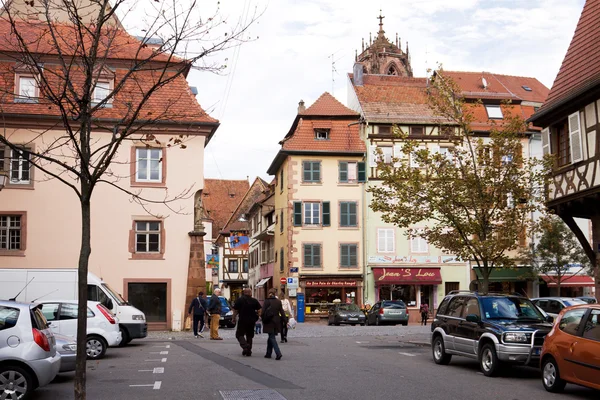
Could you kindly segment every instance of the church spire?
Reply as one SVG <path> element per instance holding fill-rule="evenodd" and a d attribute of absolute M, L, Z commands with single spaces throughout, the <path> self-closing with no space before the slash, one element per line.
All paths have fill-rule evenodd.
<path fill-rule="evenodd" d="M 385 31 L 383 29 L 383 19 L 386 17 L 382 15 L 382 11 L 380 8 L 380 15 L 376 18 L 379 19 L 379 27 L 378 38 L 384 38 Z"/>

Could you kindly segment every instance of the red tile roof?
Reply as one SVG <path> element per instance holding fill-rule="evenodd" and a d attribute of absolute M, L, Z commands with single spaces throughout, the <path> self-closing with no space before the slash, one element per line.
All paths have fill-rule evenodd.
<path fill-rule="evenodd" d="M 365 146 L 359 135 L 358 115 L 354 119 L 350 119 L 323 121 L 319 120 L 300 119 L 293 134 L 283 141 L 282 149 L 292 151 L 309 151 L 332 152 L 340 153 L 347 152 L 365 152 Z M 324 128 L 326 126 L 329 130 L 329 140 L 316 140 L 314 128 Z"/>
<path fill-rule="evenodd" d="M 304 111 L 299 114 L 303 116 L 358 116 L 358 113 L 348 108 L 338 101 L 337 99 L 327 92 L 324 92 L 313 104 Z"/>
<path fill-rule="evenodd" d="M 575 32 L 546 102 L 537 113 L 546 113 L 560 103 L 589 89 L 600 84 L 600 0 L 587 0 L 584 6 L 578 23 Z"/>
<path fill-rule="evenodd" d="M 451 78 L 462 88 L 463 94 L 466 98 L 487 99 L 507 99 L 543 103 L 546 99 L 550 90 L 535 78 L 497 74 L 488 72 L 443 71 L 443 75 Z M 487 87 L 484 89 L 482 78 L 486 80 Z M 524 90 L 523 86 L 529 87 L 531 91 Z"/>
<path fill-rule="evenodd" d="M 250 229 L 249 221 L 239 221 L 240 217 L 244 214 L 258 201 L 264 198 L 265 193 L 269 188 L 269 184 L 259 177 L 258 176 L 239 202 L 236 208 L 232 213 L 229 219 L 219 234 L 222 235 L 227 235 L 234 231 L 246 231 Z"/>
<path fill-rule="evenodd" d="M 248 180 L 233 180 L 211 179 L 205 179 L 202 197 L 203 205 L 209 216 L 213 221 L 212 238 L 216 239 L 231 217 L 240 202 L 247 192 L 250 186 Z"/>

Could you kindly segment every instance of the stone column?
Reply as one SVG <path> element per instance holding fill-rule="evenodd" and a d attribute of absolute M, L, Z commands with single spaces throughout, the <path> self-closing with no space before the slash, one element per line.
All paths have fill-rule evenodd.
<path fill-rule="evenodd" d="M 186 299 L 186 303 L 184 306 L 184 314 L 186 319 L 188 317 L 187 312 L 193 298 L 196 297 L 199 291 L 206 291 L 205 263 L 206 261 L 204 247 L 204 237 L 207 233 L 202 230 L 195 230 L 187 234 L 190 236 L 190 247 L 187 282 Z"/>
<path fill-rule="evenodd" d="M 595 265 L 593 271 L 593 275 L 595 282 L 595 294 L 596 298 L 600 303 L 600 216 L 595 216 L 591 218 L 592 224 L 592 248 L 596 256 Z"/>

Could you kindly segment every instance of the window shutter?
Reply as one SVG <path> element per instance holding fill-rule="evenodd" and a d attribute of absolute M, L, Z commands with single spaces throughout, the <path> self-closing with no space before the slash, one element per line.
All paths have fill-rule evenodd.
<path fill-rule="evenodd" d="M 346 162 L 340 162 L 339 165 L 339 182 L 348 182 L 348 163 Z"/>
<path fill-rule="evenodd" d="M 320 162 L 313 162 L 313 167 L 312 172 L 313 170 L 313 175 L 312 177 L 314 182 L 319 182 L 321 181 L 320 174 Z"/>
<path fill-rule="evenodd" d="M 377 233 L 378 233 L 378 252 L 382 252 L 385 251 L 385 246 L 386 240 L 383 229 L 382 231 L 380 228 Z"/>
<path fill-rule="evenodd" d="M 393 150 L 393 154 L 396 159 L 397 157 L 397 159 L 394 164 L 394 167 L 400 167 L 402 162 L 404 158 L 404 154 L 402 151 L 402 146 L 398 145 L 394 145 Z"/>
<path fill-rule="evenodd" d="M 312 163 L 304 161 L 306 162 L 303 162 L 303 180 L 304 182 L 308 182 L 311 181 L 312 176 L 311 169 L 311 164 Z"/>
<path fill-rule="evenodd" d="M 550 133 L 550 132 L 549 128 L 546 128 L 542 130 L 541 139 L 542 137 L 542 151 L 544 156 L 550 154 L 551 154 Z"/>
<path fill-rule="evenodd" d="M 349 203 L 348 204 L 348 225 L 351 226 L 357 226 L 357 203 L 353 202 Z"/>
<path fill-rule="evenodd" d="M 358 162 L 358 182 L 366 182 L 366 163 L 364 162 Z"/>
<path fill-rule="evenodd" d="M 372 167 L 376 167 L 379 156 L 377 152 L 377 146 L 373 145 L 369 146 L 370 150 L 369 151 L 369 166 Z"/>
<path fill-rule="evenodd" d="M 304 265 L 307 266 L 311 266 L 312 264 L 312 246 L 310 245 L 304 245 Z"/>
<path fill-rule="evenodd" d="M 297 201 L 299 202 L 294 202 L 294 226 L 302 226 L 302 202 Z"/>
<path fill-rule="evenodd" d="M 317 267 L 321 267 L 321 246 L 320 244 L 318 245 L 313 245 L 313 266 Z"/>
<path fill-rule="evenodd" d="M 340 226 L 345 227 L 349 225 L 349 210 L 348 203 L 346 202 L 341 202 L 340 205 Z"/>
<path fill-rule="evenodd" d="M 324 202 L 322 203 L 323 211 L 322 218 L 323 222 L 322 225 L 325 226 L 330 226 L 331 222 L 330 221 L 330 202 Z"/>
<path fill-rule="evenodd" d="M 583 160 L 582 137 L 581 132 L 579 112 L 575 112 L 568 117 L 569 132 L 571 155 L 571 162 L 575 163 Z"/>
<path fill-rule="evenodd" d="M 352 267 L 356 266 L 358 265 L 357 258 L 357 246 L 355 245 L 350 245 L 349 248 L 349 266 Z"/>

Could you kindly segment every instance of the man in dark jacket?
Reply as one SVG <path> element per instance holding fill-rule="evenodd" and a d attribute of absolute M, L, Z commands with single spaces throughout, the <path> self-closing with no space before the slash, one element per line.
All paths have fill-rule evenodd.
<path fill-rule="evenodd" d="M 203 338 L 202 332 L 204 327 L 204 322 L 207 306 L 206 301 L 203 297 L 204 293 L 203 292 L 199 292 L 197 297 L 193 299 L 188 310 L 188 314 L 191 314 L 193 310 L 193 332 L 195 338 L 201 337 Z M 198 325 L 200 322 L 200 329 L 198 329 Z"/>
<path fill-rule="evenodd" d="M 208 307 L 208 311 L 210 315 L 210 340 L 224 340 L 219 336 L 218 332 L 221 313 L 221 302 L 219 297 L 221 293 L 221 289 L 217 288 L 213 291 Z"/>
<path fill-rule="evenodd" d="M 282 321 L 287 321 L 285 314 L 283 310 L 281 301 L 276 298 L 276 289 L 271 289 L 269 292 L 269 298 L 264 301 L 263 307 L 261 312 L 263 325 L 263 332 L 268 334 L 267 347 L 265 358 L 271 358 L 274 349 L 276 356 L 276 360 L 280 360 L 282 358 L 282 354 L 277 343 L 276 337 L 280 330 Z"/>
<path fill-rule="evenodd" d="M 259 317 L 258 311 L 259 313 L 261 306 L 257 299 L 252 297 L 252 291 L 249 287 L 243 290 L 243 295 L 237 300 L 233 306 L 233 316 L 232 320 L 235 324 L 236 318 L 239 314 L 239 319 L 237 322 L 236 337 L 243 350 L 242 353 L 243 356 L 251 356 L 252 352 L 252 344 L 255 331 L 255 324 Z"/>

